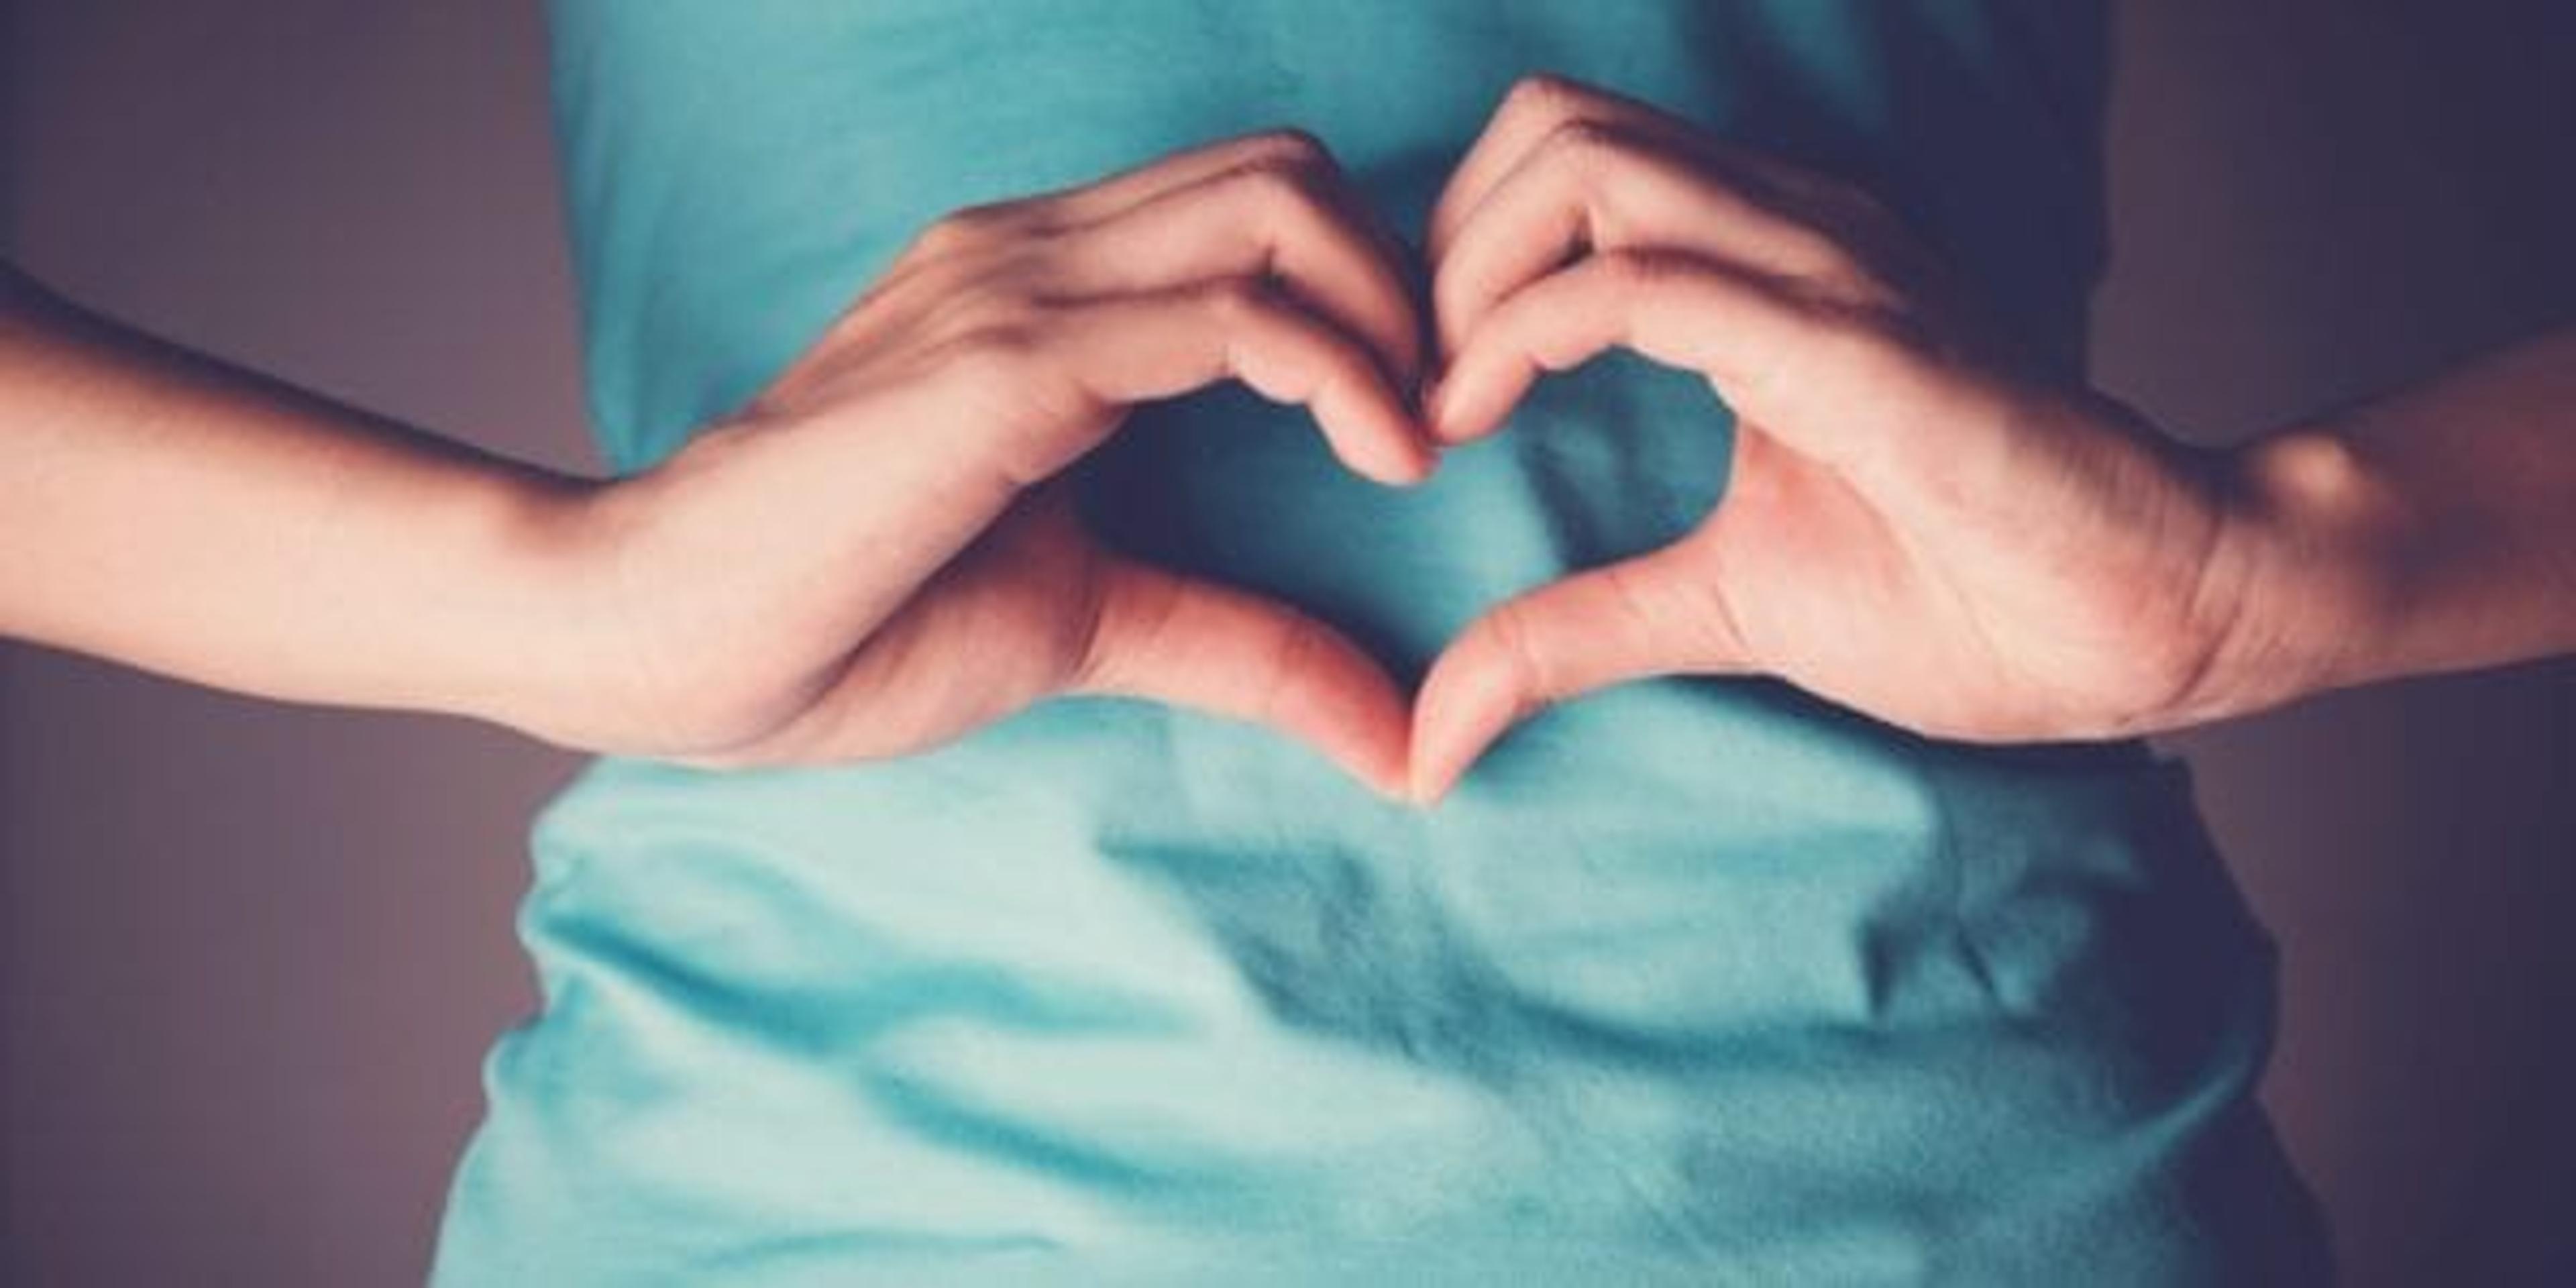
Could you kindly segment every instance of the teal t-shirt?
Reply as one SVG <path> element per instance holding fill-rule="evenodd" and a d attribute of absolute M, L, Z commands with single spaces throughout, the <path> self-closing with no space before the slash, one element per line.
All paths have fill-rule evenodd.
<path fill-rule="evenodd" d="M 2252 1097 L 2273 1030 L 2273 957 L 2198 824 L 2185 769 L 2136 743 L 1994 749 L 1915 739 L 1764 679 L 1673 679 L 1629 685 L 1552 709 L 1498 746 L 1435 811 L 1385 803 L 1270 731 L 1127 700 L 1050 702 L 925 756 L 818 770 L 720 774 L 599 761 L 540 818 L 522 928 L 547 1000 L 488 1060 L 489 1110 L 456 1175 L 434 1272 L 441 1284 L 1254 1283 L 2303 1283 L 2323 1273 L 2319 1224 Z M 2104 16 L 2087 1 L 1635 0 L 555 0 L 555 92 L 600 442 L 619 469 L 647 468 L 798 354 L 921 226 L 951 208 L 1082 182 L 1177 147 L 1285 123 L 1322 136 L 1387 219 L 1409 233 L 1509 83 L 1541 68 L 1606 85 L 1881 191 L 1987 289 L 2005 316 L 2072 370 L 2102 243 L 2098 159 Z M 1699 379 L 1615 355 L 1542 385 L 1496 439 L 1453 453 L 1430 486 L 1399 493 L 1348 476 L 1300 413 L 1230 387 L 1150 406 L 1076 473 L 1088 515 L 1113 544 L 1307 605 L 1411 676 L 1479 609 L 1514 590 L 1675 536 L 1722 499 L 1733 424 Z"/>

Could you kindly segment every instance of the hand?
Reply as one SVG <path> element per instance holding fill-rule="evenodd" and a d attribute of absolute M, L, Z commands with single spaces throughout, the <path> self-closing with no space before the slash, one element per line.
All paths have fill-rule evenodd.
<path fill-rule="evenodd" d="M 618 642 L 601 708 L 610 730 L 571 738 L 712 766 L 887 757 L 930 747 L 1052 694 L 1115 692 L 1278 726 L 1390 793 L 1401 790 L 1407 733 L 1405 701 L 1378 667 L 1342 636 L 1284 606 L 1118 558 L 1088 539 L 1056 474 L 1112 435 L 1132 405 L 1238 377 L 1275 401 L 1306 404 L 1348 467 L 1389 484 L 1420 480 L 1433 460 L 1408 401 L 1421 363 L 1420 317 L 1394 264 L 1393 247 L 1318 144 L 1299 133 L 1268 133 L 1185 152 L 1077 189 L 961 211 L 927 229 L 821 339 L 740 415 L 700 437 L 660 468 L 597 494 L 582 525 L 601 591 L 596 638 Z"/>
<path fill-rule="evenodd" d="M 2218 459 L 2166 439 L 2113 402 L 2032 376 L 1883 207 L 1853 188 L 1735 149 L 1652 107 L 1567 82 L 1539 78 L 1512 94 L 1455 173 L 1434 210 L 1427 244 L 1444 366 L 1426 413 L 1441 440 L 1461 443 L 1491 433 L 1540 372 L 1569 369 L 1614 344 L 1705 375 L 1738 416 L 1732 476 L 1712 516 L 1675 545 L 1530 591 L 1482 616 L 1435 661 L 1415 708 L 1411 788 L 1420 799 L 1440 795 L 1493 738 L 1541 705 L 1620 680 L 1662 674 L 1769 674 L 1919 732 L 1982 740 L 2092 738 L 2144 731 L 2208 705 L 2242 581 Z"/>

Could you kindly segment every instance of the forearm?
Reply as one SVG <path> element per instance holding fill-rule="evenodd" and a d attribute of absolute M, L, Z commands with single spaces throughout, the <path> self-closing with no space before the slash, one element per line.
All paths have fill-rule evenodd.
<path fill-rule="evenodd" d="M 566 518 L 585 485 L 429 438 L 292 388 L 168 347 L 78 311 L 0 268 L 0 633 L 98 655 L 193 681 L 275 698 L 457 713 L 542 732 L 562 720 L 563 696 L 582 680 L 581 599 L 566 552 Z"/>
<path fill-rule="evenodd" d="M 2215 664 L 2202 718 L 2256 708 L 2324 689 L 2500 664 L 2576 650 L 2576 330 L 2561 330 L 2507 349 L 2432 382 L 2259 439 L 2232 454 L 2236 512 L 2232 552 L 2221 572 L 2237 623 Z"/>

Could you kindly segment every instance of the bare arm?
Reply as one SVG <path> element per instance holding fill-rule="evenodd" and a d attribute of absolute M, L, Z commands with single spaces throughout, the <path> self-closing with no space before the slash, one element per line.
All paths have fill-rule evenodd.
<path fill-rule="evenodd" d="M 2231 454 L 2232 473 L 2240 485 L 2239 552 L 2230 557 L 2238 626 L 2212 663 L 2208 686 L 2174 713 L 2178 721 L 2250 710 L 2315 691 L 2410 675 L 2501 664 L 2576 650 L 2576 328 L 2534 338 L 2419 386 L 2265 437 Z"/>
<path fill-rule="evenodd" d="M 175 349 L 78 310 L 14 271 L 0 269 L 0 598 L 0 632 L 104 656 L 185 679 L 277 698 L 459 713 L 544 730 L 578 702 L 585 675 L 566 516 L 586 485 L 468 451 L 258 376 Z"/>
<path fill-rule="evenodd" d="M 269 696 L 472 714 L 577 746 L 734 763 L 894 754 L 931 745 L 1053 692 L 1129 692 L 1281 725 L 1385 788 L 1409 772 L 1402 701 L 1362 652 L 1298 613 L 1120 560 L 1088 543 L 1045 480 L 1115 430 L 1127 405 L 1230 376 L 1307 405 L 1353 469 L 1396 482 L 1429 467 L 1398 385 L 1415 369 L 1413 310 L 1380 230 L 1352 224 L 1331 163 L 1309 139 L 1272 134 L 1199 149 L 1081 188 L 964 213 L 935 227 L 759 400 L 647 476 L 610 485 L 563 478 L 478 454 L 168 348 L 78 312 L 12 274 L 0 294 L 0 631 Z M 1999 741 L 2144 733 L 2263 708 L 2323 689 L 2576 648 L 2576 332 L 2539 338 L 2432 384 L 2220 453 L 2183 446 L 2107 398 L 2023 379 L 1867 197 L 1722 146 L 1633 102 L 1542 80 L 1516 94 L 1454 178 L 1431 227 L 1435 311 L 1448 364 L 1423 416 L 1449 442 L 1490 434 L 1531 379 L 1617 343 L 1704 373 L 1740 415 L 1729 494 L 1703 528 L 1668 549 L 1535 590 L 1476 622 L 1435 664 L 1411 719 L 1410 785 L 1430 796 L 1534 706 L 1641 674 L 1766 671 L 1918 731 Z M 1153 252 L 1181 228 L 1222 228 L 1185 261 Z"/>
<path fill-rule="evenodd" d="M 1277 401 L 1307 404 L 1328 443 L 1358 473 L 1394 484 L 1422 478 L 1432 456 L 1402 392 L 1418 368 L 1420 323 L 1382 230 L 1362 223 L 1337 165 L 1311 137 L 1274 131 L 1182 151 L 1080 187 L 980 207 L 934 223 L 762 394 L 647 474 L 607 483 L 561 477 L 472 451 L 168 346 L 80 311 L 13 273 L 0 280 L 0 632 L 269 697 L 480 716 L 570 746 L 723 765 L 828 762 L 921 751 L 1058 693 L 1146 697 L 1276 726 L 1390 792 L 1403 778 L 1405 713 L 1392 683 L 1356 645 L 1291 607 L 1125 559 L 1090 540 L 1055 475 L 1116 432 L 1132 405 L 1236 378 Z"/>

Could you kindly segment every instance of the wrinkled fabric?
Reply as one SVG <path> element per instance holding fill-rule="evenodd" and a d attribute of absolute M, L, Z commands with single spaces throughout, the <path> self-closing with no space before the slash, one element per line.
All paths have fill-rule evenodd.
<path fill-rule="evenodd" d="M 1557 706 L 1500 744 L 1437 810 L 1388 804 L 1270 731 L 1123 699 L 1058 700 L 909 760 L 824 769 L 721 774 L 603 759 L 542 813 L 521 925 L 546 1001 L 487 1061 L 488 1111 L 455 1176 L 433 1278 L 461 1284 L 1021 1284 L 2306 1283 L 2323 1273 L 2316 1217 L 2252 1098 L 2274 1027 L 2273 952 L 2205 838 L 2185 768 L 2136 743 L 1989 749 L 1919 740 L 1762 679 L 1663 679 Z M 926 222 L 952 208 L 1082 182 L 1182 145 L 1289 122 L 1322 136 L 1384 216 L 1414 239 L 1437 188 L 1513 79 L 1548 68 L 1648 99 L 1737 138 L 1874 186 L 1987 289 L 2003 315 L 2071 371 L 2102 243 L 2098 163 L 2103 15 L 2088 3 L 1722 3 L 1717 0 L 866 0 L 559 0 L 551 6 L 556 100 L 600 444 L 620 470 L 645 469 L 781 369 Z M 1409 680 L 1479 609 L 1520 588 L 1670 539 L 1721 500 L 1734 426 L 1703 380 L 1615 355 L 1541 385 L 1496 439 L 1452 453 L 1431 485 L 1395 492 L 1342 472 L 1303 413 L 1228 387 L 1151 406 L 1075 473 L 1086 514 L 1120 548 L 1299 602 L 1354 634 Z"/>

